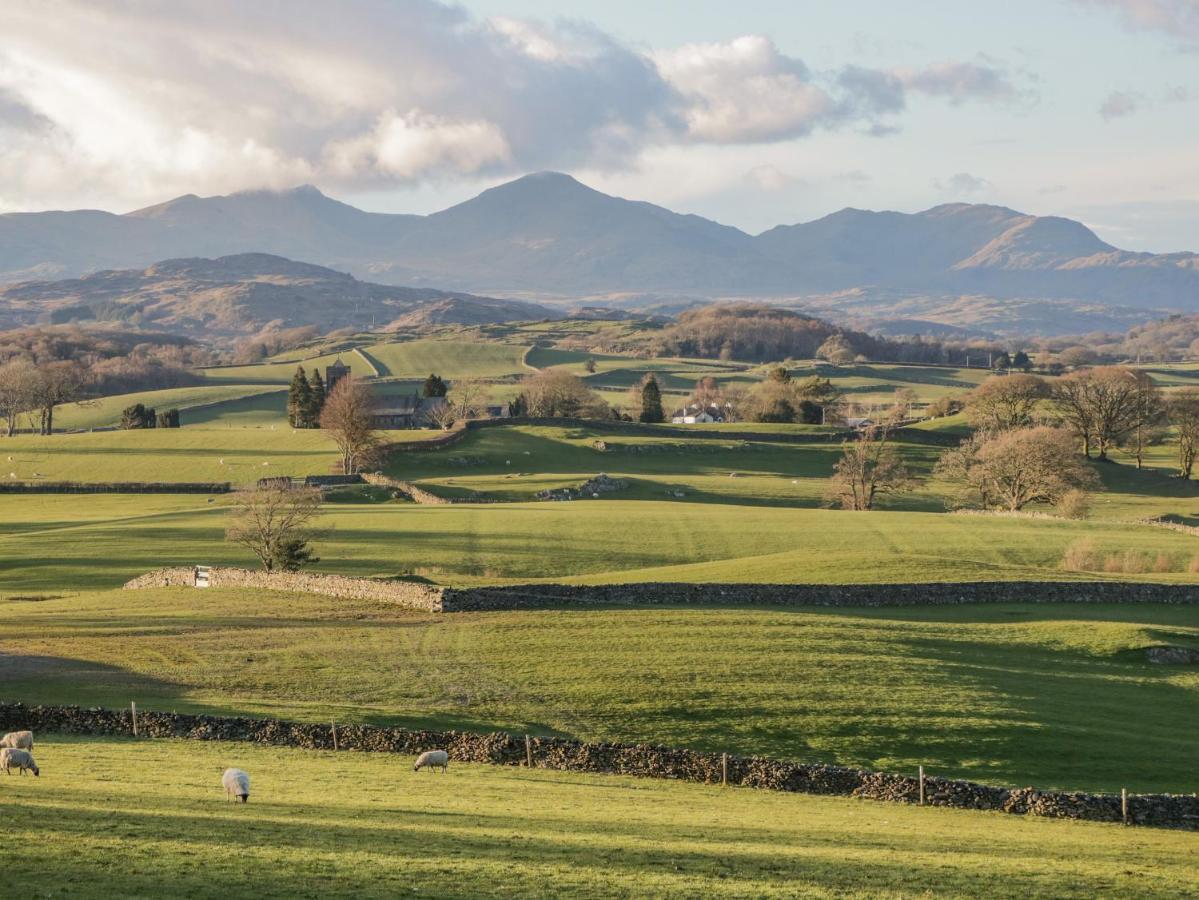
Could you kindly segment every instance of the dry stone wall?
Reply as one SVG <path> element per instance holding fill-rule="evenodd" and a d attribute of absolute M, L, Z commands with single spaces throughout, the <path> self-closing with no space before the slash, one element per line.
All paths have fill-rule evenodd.
<path fill-rule="evenodd" d="M 208 567 L 208 588 L 234 587 L 318 594 L 337 598 L 375 600 L 415 610 L 441 612 L 443 589 L 413 582 L 376 580 L 315 573 L 267 572 L 231 567 Z M 155 570 L 124 584 L 125 589 L 138 589 L 154 587 L 195 586 L 195 569 L 191 567 L 175 567 Z"/>
<path fill-rule="evenodd" d="M 592 585 L 530 584 L 443 590 L 443 610 L 449 612 L 594 606 L 707 605 L 827 607 L 874 607 L 992 603 L 1199 603 L 1199 585 L 1120 582 L 997 582 L 829 585 L 795 584 L 731 584 L 643 583 Z"/>
<path fill-rule="evenodd" d="M 0 482 L 0 493 L 35 494 L 105 494 L 109 493 L 130 494 L 208 494 L 228 493 L 233 489 L 229 482 L 213 483 L 171 482 L 158 483 L 144 482 L 91 483 L 77 482 L 16 482 Z"/>
<path fill-rule="evenodd" d="M 1148 603 L 1199 604 L 1199 585 L 1126 582 L 997 582 L 852 585 L 639 583 L 598 585 L 569 585 L 546 583 L 459 588 L 312 573 L 263 572 L 231 567 L 209 568 L 210 587 L 243 587 L 321 594 L 352 599 L 375 599 L 427 611 L 456 612 L 600 606 L 693 606 L 891 607 L 993 603 Z M 125 583 L 127 589 L 195 585 L 194 568 L 176 567 L 153 571 Z"/>
<path fill-rule="evenodd" d="M 530 754 L 535 768 L 602 774 L 618 774 L 710 784 L 721 784 L 726 762 L 719 753 L 624 743 L 586 743 L 560 738 L 531 738 L 527 746 L 523 738 L 500 732 L 485 734 L 457 731 L 430 731 L 360 725 L 337 725 L 337 749 L 414 755 L 429 749 L 445 749 L 453 761 L 522 766 Z M 727 756 L 727 780 L 730 785 L 769 790 L 841 796 L 902 803 L 919 802 L 919 780 L 913 777 L 824 764 L 811 764 L 759 757 Z M 1114 795 L 1004 788 L 929 776 L 924 782 L 927 805 L 1102 822 L 1120 822 L 1124 818 L 1120 798 Z M 161 738 L 240 741 L 321 750 L 334 750 L 331 726 L 286 721 L 139 711 L 139 735 Z M 28 729 L 49 734 L 131 735 L 131 712 L 106 709 L 0 703 L 0 731 Z M 1199 829 L 1199 798 L 1194 795 L 1155 794 L 1130 797 L 1128 822 L 1139 825 Z"/>

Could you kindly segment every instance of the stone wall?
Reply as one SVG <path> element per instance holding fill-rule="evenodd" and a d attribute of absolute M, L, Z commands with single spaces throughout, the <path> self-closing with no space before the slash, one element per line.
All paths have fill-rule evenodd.
<path fill-rule="evenodd" d="M 337 598 L 375 600 L 415 610 L 441 612 L 443 589 L 413 582 L 389 581 L 304 572 L 268 572 L 231 567 L 209 567 L 209 588 L 246 588 L 318 594 Z M 125 589 L 178 586 L 195 586 L 195 570 L 190 567 L 172 567 L 151 572 L 125 583 Z"/>
<path fill-rule="evenodd" d="M 712 605 L 721 606 L 875 607 L 995 603 L 1199 603 L 1199 585 L 1128 582 L 995 582 L 831 585 L 646 583 L 591 585 L 531 584 L 443 590 L 443 610 L 447 612 L 590 606 Z"/>
<path fill-rule="evenodd" d="M 1199 585 L 1105 581 L 926 583 L 869 585 L 642 583 L 593 585 L 570 585 L 543 583 L 460 588 L 312 573 L 273 573 L 229 567 L 211 567 L 210 587 L 245 587 L 320 594 L 355 599 L 375 599 L 425 611 L 455 612 L 600 606 L 751 606 L 838 607 L 891 607 L 994 603 L 1148 603 L 1199 604 Z M 194 585 L 194 570 L 188 566 L 156 570 L 125 583 L 126 589 Z"/>
<path fill-rule="evenodd" d="M 406 496 L 416 503 L 423 505 L 448 505 L 458 502 L 453 499 L 439 496 L 422 488 L 411 482 L 395 479 L 380 473 L 364 473 L 362 477 L 367 484 L 390 488 Z"/>
<path fill-rule="evenodd" d="M 131 494 L 213 494 L 230 492 L 232 488 L 229 482 L 215 483 L 170 482 L 163 483 L 129 482 L 108 483 L 104 482 L 89 483 L 79 482 L 34 482 L 10 481 L 0 483 L 0 493 L 35 494 L 91 494 L 108 493 Z"/>
<path fill-rule="evenodd" d="M 586 743 L 560 738 L 533 738 L 529 741 L 534 768 L 603 774 L 618 774 L 713 784 L 721 783 L 724 764 L 720 753 L 621 743 Z M 919 801 L 918 778 L 831 765 L 802 763 L 759 757 L 727 756 L 728 784 L 751 788 L 849 797 L 911 804 Z M 924 791 L 927 805 L 1116 823 L 1124 818 L 1119 796 L 1004 788 L 927 776 Z M 455 731 L 425 731 L 361 725 L 337 725 L 338 749 L 415 755 L 428 749 L 445 749 L 454 761 L 503 765 L 526 764 L 526 740 L 503 732 L 484 734 Z M 138 712 L 139 734 L 149 737 L 241 741 L 310 749 L 333 750 L 331 726 L 274 720 L 151 712 Z M 130 735 L 133 727 L 129 711 L 0 703 L 0 731 L 29 729 L 50 734 Z M 1199 796 L 1155 794 L 1129 797 L 1129 821 L 1135 825 L 1199 829 Z"/>

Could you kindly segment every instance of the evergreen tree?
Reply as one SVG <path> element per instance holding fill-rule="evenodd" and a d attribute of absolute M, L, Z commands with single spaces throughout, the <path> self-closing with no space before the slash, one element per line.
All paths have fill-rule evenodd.
<path fill-rule="evenodd" d="M 297 368 L 289 387 L 287 412 L 290 424 L 296 428 L 307 428 L 310 424 L 308 416 L 311 400 L 311 388 L 302 366 Z"/>
<path fill-rule="evenodd" d="M 447 393 L 447 385 L 437 374 L 430 374 L 423 384 L 423 396 L 427 398 L 445 397 Z"/>
<path fill-rule="evenodd" d="M 1032 368 L 1032 362 L 1029 356 L 1022 350 L 1016 352 L 1012 360 L 1012 367 L 1022 370 L 1026 372 Z"/>
<path fill-rule="evenodd" d="M 315 369 L 310 384 L 310 397 L 307 410 L 308 427 L 319 428 L 320 415 L 326 401 L 326 386 L 319 370 Z"/>
<path fill-rule="evenodd" d="M 1012 361 L 1008 353 L 1005 351 L 992 359 L 992 368 L 996 370 L 1003 369 L 1008 369 L 1012 367 Z"/>
<path fill-rule="evenodd" d="M 659 423 L 664 422 L 665 417 L 662 405 L 660 389 L 655 377 L 651 375 L 645 382 L 642 389 L 642 401 L 639 421 L 646 423 Z"/>

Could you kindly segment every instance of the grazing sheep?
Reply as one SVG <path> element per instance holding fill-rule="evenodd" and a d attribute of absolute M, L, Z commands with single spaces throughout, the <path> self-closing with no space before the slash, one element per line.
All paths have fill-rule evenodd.
<path fill-rule="evenodd" d="M 236 796 L 244 803 L 248 801 L 250 782 L 248 774 L 243 770 L 236 768 L 229 768 L 222 774 L 222 784 L 226 791 L 228 800 L 232 800 Z"/>
<path fill-rule="evenodd" d="M 414 771 L 418 771 L 423 767 L 429 767 L 430 769 L 441 768 L 444 774 L 448 769 L 448 752 L 441 750 L 427 751 L 421 754 L 416 760 L 414 766 Z"/>
<path fill-rule="evenodd" d="M 0 748 L 9 748 L 22 749 L 31 751 L 33 748 L 33 732 L 26 730 L 5 734 L 0 740 Z"/>
<path fill-rule="evenodd" d="M 7 747 L 0 750 L 0 767 L 6 774 L 11 775 L 11 767 L 17 767 L 22 777 L 27 769 L 32 771 L 35 777 L 40 775 L 40 770 L 29 751 Z"/>

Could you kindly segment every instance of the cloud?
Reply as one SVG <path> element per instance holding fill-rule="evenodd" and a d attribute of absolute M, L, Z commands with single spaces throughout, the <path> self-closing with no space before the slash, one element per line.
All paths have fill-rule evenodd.
<path fill-rule="evenodd" d="M 937 179 L 933 181 L 933 186 L 940 192 L 957 195 L 975 194 L 989 189 L 991 185 L 987 179 L 964 172 L 959 172 L 946 179 Z"/>
<path fill-rule="evenodd" d="M 861 127 L 870 133 L 889 134 L 913 93 L 941 98 L 951 103 L 1004 101 L 1014 92 L 1004 70 L 988 62 L 944 62 L 905 70 L 851 68 L 816 73 L 760 35 L 647 51 L 627 45 L 584 21 L 564 20 L 548 24 L 509 18 L 484 19 L 440 0 L 351 0 L 335 5 L 313 0 L 292 0 L 287 4 L 176 0 L 168 4 L 58 0 L 51 4 L 13 4 L 0 43 L 0 205 L 41 207 L 54 198 L 154 200 L 173 193 L 212 193 L 313 181 L 334 189 L 365 190 L 458 177 L 486 177 L 547 168 L 623 170 L 653 147 L 766 143 L 803 137 L 819 129 Z"/>
<path fill-rule="evenodd" d="M 1145 99 L 1140 95 L 1134 92 L 1114 91 L 1101 104 L 1098 111 L 1101 117 L 1109 121 L 1116 118 L 1126 117 L 1135 113 L 1144 105 Z"/>
<path fill-rule="evenodd" d="M 761 190 L 769 192 L 779 191 L 789 187 L 802 185 L 806 182 L 801 178 L 786 172 L 771 164 L 763 164 L 750 169 L 745 175 L 745 180 L 754 186 Z"/>
<path fill-rule="evenodd" d="M 1199 41 L 1199 4 L 1194 0 L 1074 0 L 1085 5 L 1112 9 L 1119 12 L 1125 25 L 1131 29 L 1161 32 L 1188 41 Z"/>

